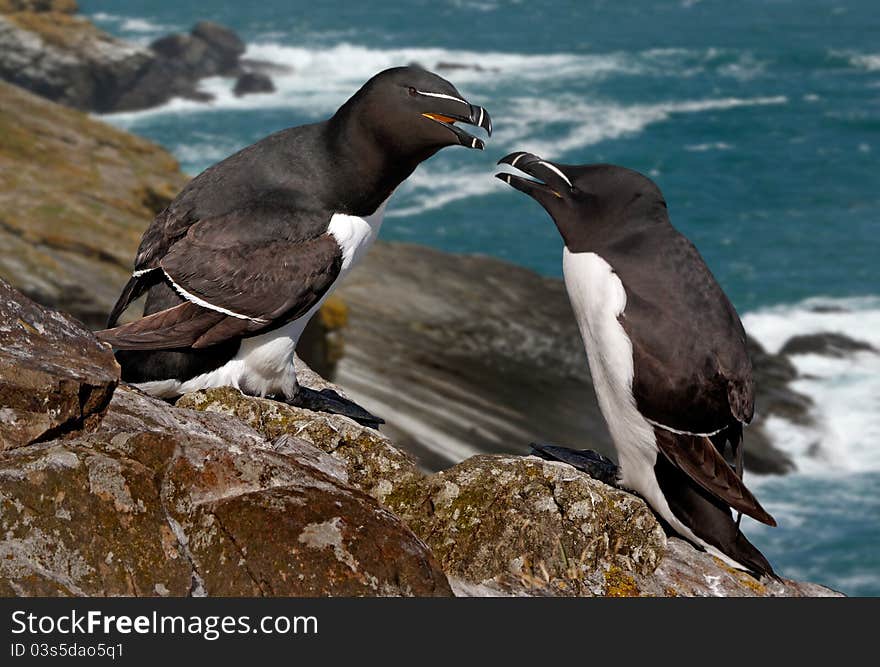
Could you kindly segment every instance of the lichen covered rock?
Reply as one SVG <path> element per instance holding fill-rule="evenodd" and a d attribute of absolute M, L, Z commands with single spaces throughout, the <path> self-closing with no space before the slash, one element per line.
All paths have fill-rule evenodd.
<path fill-rule="evenodd" d="M 631 578 L 631 584 L 641 596 L 724 597 L 838 597 L 843 595 L 836 591 L 817 584 L 765 577 L 758 581 L 746 572 L 729 567 L 718 559 L 698 550 L 681 538 L 669 538 L 666 551 L 657 569 L 648 576 L 636 576 Z"/>
<path fill-rule="evenodd" d="M 537 590 L 539 594 L 580 595 L 614 595 L 620 584 L 613 574 L 619 571 L 646 576 L 653 572 L 664 554 L 665 542 L 663 531 L 643 501 L 630 494 L 608 487 L 567 465 L 531 457 L 476 456 L 446 471 L 401 486 L 386 498 L 386 505 L 402 517 L 429 545 L 447 573 L 467 581 L 481 583 L 490 582 L 504 590 L 522 591 Z"/>
<path fill-rule="evenodd" d="M 449 595 L 449 584 L 425 545 L 400 521 L 371 498 L 324 473 L 318 466 L 272 447 L 257 431 L 228 416 L 174 408 L 129 389 L 120 387 L 99 430 L 86 436 L 16 449 L 0 459 L 0 595 L 280 595 L 284 596 Z"/>
<path fill-rule="evenodd" d="M 66 315 L 41 307 L 14 290 L 0 278 L 0 451 L 26 445 L 74 431 L 95 429 L 102 418 L 119 378 L 119 368 L 109 348 L 100 343 L 76 321 Z"/>
<path fill-rule="evenodd" d="M 271 440 L 287 435 L 304 440 L 327 453 L 342 464 L 350 484 L 381 501 L 399 485 L 421 477 L 411 456 L 393 446 L 389 440 L 376 430 L 364 427 L 345 417 L 323 413 L 316 413 L 272 400 L 248 397 L 232 387 L 223 387 L 189 394 L 178 400 L 176 406 L 233 416 L 249 425 Z M 325 388 L 321 384 L 305 382 L 306 373 L 300 372 L 300 381 L 317 389 Z"/>

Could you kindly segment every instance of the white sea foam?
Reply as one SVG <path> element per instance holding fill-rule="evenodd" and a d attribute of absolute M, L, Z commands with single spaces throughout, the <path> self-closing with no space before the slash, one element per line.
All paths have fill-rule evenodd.
<path fill-rule="evenodd" d="M 174 30 L 176 26 L 158 23 L 149 18 L 139 17 L 129 17 L 103 12 L 96 12 L 89 17 L 95 22 L 107 25 L 113 25 L 123 32 L 132 33 L 144 33 L 155 35 L 162 33 L 166 33 Z"/>
<path fill-rule="evenodd" d="M 511 116 L 516 129 L 516 141 L 526 141 L 530 151 L 547 158 L 555 158 L 603 141 L 639 133 L 652 124 L 669 120 L 674 115 L 726 110 L 741 107 L 785 104 L 789 100 L 784 96 L 745 98 L 726 98 L 625 105 L 608 102 L 586 102 L 576 96 L 563 96 L 550 100 L 523 98 L 514 101 L 516 106 Z M 546 125 L 552 123 L 568 127 L 562 136 L 547 138 Z"/>
<path fill-rule="evenodd" d="M 616 52 L 604 54 L 528 54 L 424 48 L 401 48 L 379 49 L 344 42 L 322 48 L 293 47 L 274 43 L 250 44 L 245 55 L 248 59 L 267 61 L 292 68 L 289 74 L 273 74 L 277 89 L 276 93 L 238 98 L 231 93 L 232 81 L 221 79 L 204 81 L 202 88 L 216 97 L 213 102 L 199 103 L 176 100 L 156 109 L 117 116 L 128 121 L 157 114 L 232 108 L 237 109 L 276 107 L 289 108 L 317 117 L 330 113 L 370 76 L 386 68 L 416 63 L 446 75 L 464 92 L 479 92 L 484 97 L 505 89 L 534 91 L 535 97 L 549 80 L 562 85 L 567 80 L 598 81 L 610 76 L 623 76 L 656 73 L 665 76 L 683 74 L 676 69 L 678 63 L 689 58 L 700 61 L 714 57 L 714 51 L 694 52 L 681 49 L 655 49 L 637 53 Z M 443 64 L 457 66 L 444 69 Z"/>
<path fill-rule="evenodd" d="M 724 142 L 708 142 L 706 143 L 686 145 L 685 150 L 692 152 L 703 152 L 717 150 L 731 150 L 733 146 Z"/>
<path fill-rule="evenodd" d="M 586 162 L 591 158 L 578 152 L 600 142 L 640 133 L 651 124 L 667 121 L 675 115 L 719 111 L 748 106 L 785 104 L 788 99 L 782 96 L 686 100 L 646 104 L 625 104 L 566 93 L 568 79 L 601 81 L 604 77 L 638 75 L 655 72 L 664 77 L 718 58 L 718 50 L 654 49 L 635 54 L 620 52 L 604 54 L 526 54 L 422 48 L 375 49 L 343 42 L 327 48 L 307 48 L 267 43 L 249 45 L 245 57 L 288 66 L 291 71 L 273 75 L 277 92 L 237 97 L 232 93 L 232 80 L 218 77 L 202 80 L 199 88 L 215 97 L 208 103 L 176 99 L 156 109 L 107 115 L 109 121 L 132 131 L 155 115 L 201 113 L 217 110 L 287 109 L 314 120 L 327 117 L 367 79 L 385 68 L 416 62 L 448 75 L 465 95 L 485 102 L 487 107 L 508 109 L 503 118 L 496 119 L 496 131 L 491 140 L 493 151 L 511 151 L 524 147 L 547 158 Z M 448 160 L 435 160 L 420 168 L 401 191 L 388 217 L 410 216 L 443 207 L 451 202 L 498 192 L 499 183 L 474 166 L 450 165 Z M 186 167 L 196 171 L 221 158 L 228 145 L 211 141 L 187 141 L 174 152 Z M 468 66 L 444 71 L 437 66 L 443 63 Z M 562 92 L 548 95 L 548 85 Z M 711 147 L 721 150 L 727 145 L 715 144 Z"/>
<path fill-rule="evenodd" d="M 815 354 L 793 355 L 791 359 L 801 376 L 792 385 L 793 389 L 811 397 L 816 428 L 807 428 L 776 417 L 768 419 L 767 428 L 775 444 L 792 455 L 799 469 L 806 473 L 835 472 L 860 472 L 880 469 L 880 353 L 863 351 L 837 358 Z M 769 352 L 777 352 L 792 336 L 825 332 L 840 333 L 880 349 L 880 296 L 844 299 L 813 298 L 795 305 L 775 307 L 746 314 L 742 319 L 746 328 Z"/>
<path fill-rule="evenodd" d="M 163 33 L 173 29 L 173 26 L 166 25 L 153 22 L 147 19 L 139 18 L 131 18 L 123 21 L 120 26 L 121 30 L 134 33 Z"/>
<path fill-rule="evenodd" d="M 646 105 L 620 105 L 612 103 L 588 103 L 574 97 L 563 96 L 554 100 L 521 98 L 510 101 L 511 110 L 505 124 L 500 126 L 492 141 L 493 148 L 500 152 L 526 147 L 532 152 L 549 159 L 555 159 L 574 154 L 602 141 L 637 134 L 652 124 L 668 120 L 674 115 L 751 106 L 782 104 L 788 102 L 786 97 L 728 98 L 675 102 Z M 454 201 L 497 192 L 501 186 L 497 180 L 485 178 L 485 173 L 473 168 L 442 172 L 431 164 L 412 175 L 403 191 L 404 204 L 389 210 L 388 217 L 411 216 L 442 207 Z M 563 129 L 554 137 L 549 137 L 546 128 L 551 124 Z M 711 148 L 722 150 L 731 147 L 726 144 L 712 144 Z M 572 161 L 588 161 L 588 157 L 571 157 Z"/>
<path fill-rule="evenodd" d="M 869 71 L 880 71 L 880 53 L 876 54 L 859 54 L 851 55 L 849 59 L 851 64 L 857 67 L 863 68 Z"/>

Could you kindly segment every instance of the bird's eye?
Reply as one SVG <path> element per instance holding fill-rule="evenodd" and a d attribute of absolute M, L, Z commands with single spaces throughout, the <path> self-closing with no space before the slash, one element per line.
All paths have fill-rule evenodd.
<path fill-rule="evenodd" d="M 408 88 L 408 92 L 410 96 L 414 96 L 417 94 L 417 90 L 414 87 L 410 86 Z"/>

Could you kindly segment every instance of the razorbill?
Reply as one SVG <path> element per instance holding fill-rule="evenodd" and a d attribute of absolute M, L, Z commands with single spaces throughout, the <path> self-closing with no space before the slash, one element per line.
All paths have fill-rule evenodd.
<path fill-rule="evenodd" d="M 456 122 L 479 126 L 491 134 L 491 120 L 485 108 L 470 104 L 447 80 L 415 66 L 384 70 L 365 83 L 329 120 L 284 130 L 267 137 L 200 173 L 154 220 L 142 238 L 131 277 L 111 313 L 107 328 L 96 335 L 116 348 L 124 380 L 157 397 L 168 398 L 205 388 L 232 385 L 248 395 L 272 396 L 306 408 L 342 413 L 365 423 L 382 423 L 379 419 L 332 391 L 316 392 L 298 386 L 294 365 L 294 350 L 306 324 L 334 288 L 363 257 L 378 234 L 389 196 L 421 163 L 446 146 L 459 145 L 482 150 L 484 141 L 464 131 Z M 116 327 L 124 309 L 147 291 L 143 318 Z"/>
<path fill-rule="evenodd" d="M 675 532 L 731 565 L 759 575 L 775 575 L 767 559 L 743 536 L 730 508 L 769 525 L 777 525 L 742 482 L 742 429 L 754 416 L 754 386 L 744 330 L 738 315 L 691 242 L 671 225 L 662 193 L 650 179 L 632 170 L 607 164 L 577 166 L 556 164 L 523 151 L 503 157 L 498 163 L 509 165 L 538 180 L 505 172 L 495 176 L 535 199 L 551 216 L 564 241 L 563 268 L 566 288 L 584 343 L 598 401 L 617 451 L 620 485 L 638 492 Z M 560 458 L 558 453 L 543 447 L 543 454 Z M 602 461 L 592 460 L 587 467 L 602 467 Z M 733 465 L 724 456 L 728 443 Z"/>

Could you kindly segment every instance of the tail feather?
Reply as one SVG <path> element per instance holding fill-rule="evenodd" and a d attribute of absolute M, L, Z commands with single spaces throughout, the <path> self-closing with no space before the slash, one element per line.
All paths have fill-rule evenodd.
<path fill-rule="evenodd" d="M 122 350 L 149 350 L 172 349 L 190 347 L 206 332 L 227 317 L 222 313 L 206 309 L 192 303 L 186 302 L 177 306 L 152 314 L 130 323 L 117 327 L 100 331 L 95 334 L 98 339 L 111 344 L 114 348 Z"/>
<path fill-rule="evenodd" d="M 725 504 L 770 526 L 776 526 L 775 519 L 765 510 L 751 492 L 743 483 L 741 477 L 727 462 L 718 450 L 715 443 L 705 436 L 674 433 L 661 428 L 655 428 L 656 444 L 662 455 L 683 472 L 694 482 L 713 495 Z"/>
<path fill-rule="evenodd" d="M 729 505 L 695 482 L 684 472 L 666 457 L 658 453 L 654 470 L 662 492 L 674 516 L 699 538 L 757 576 L 767 575 L 776 577 L 771 565 L 759 550 L 746 539 L 733 517 Z"/>
<path fill-rule="evenodd" d="M 161 271 L 153 271 L 151 272 L 131 277 L 123 289 L 108 318 L 106 329 L 113 329 L 117 324 L 119 319 L 128 306 L 139 298 L 152 286 L 161 278 Z"/>

